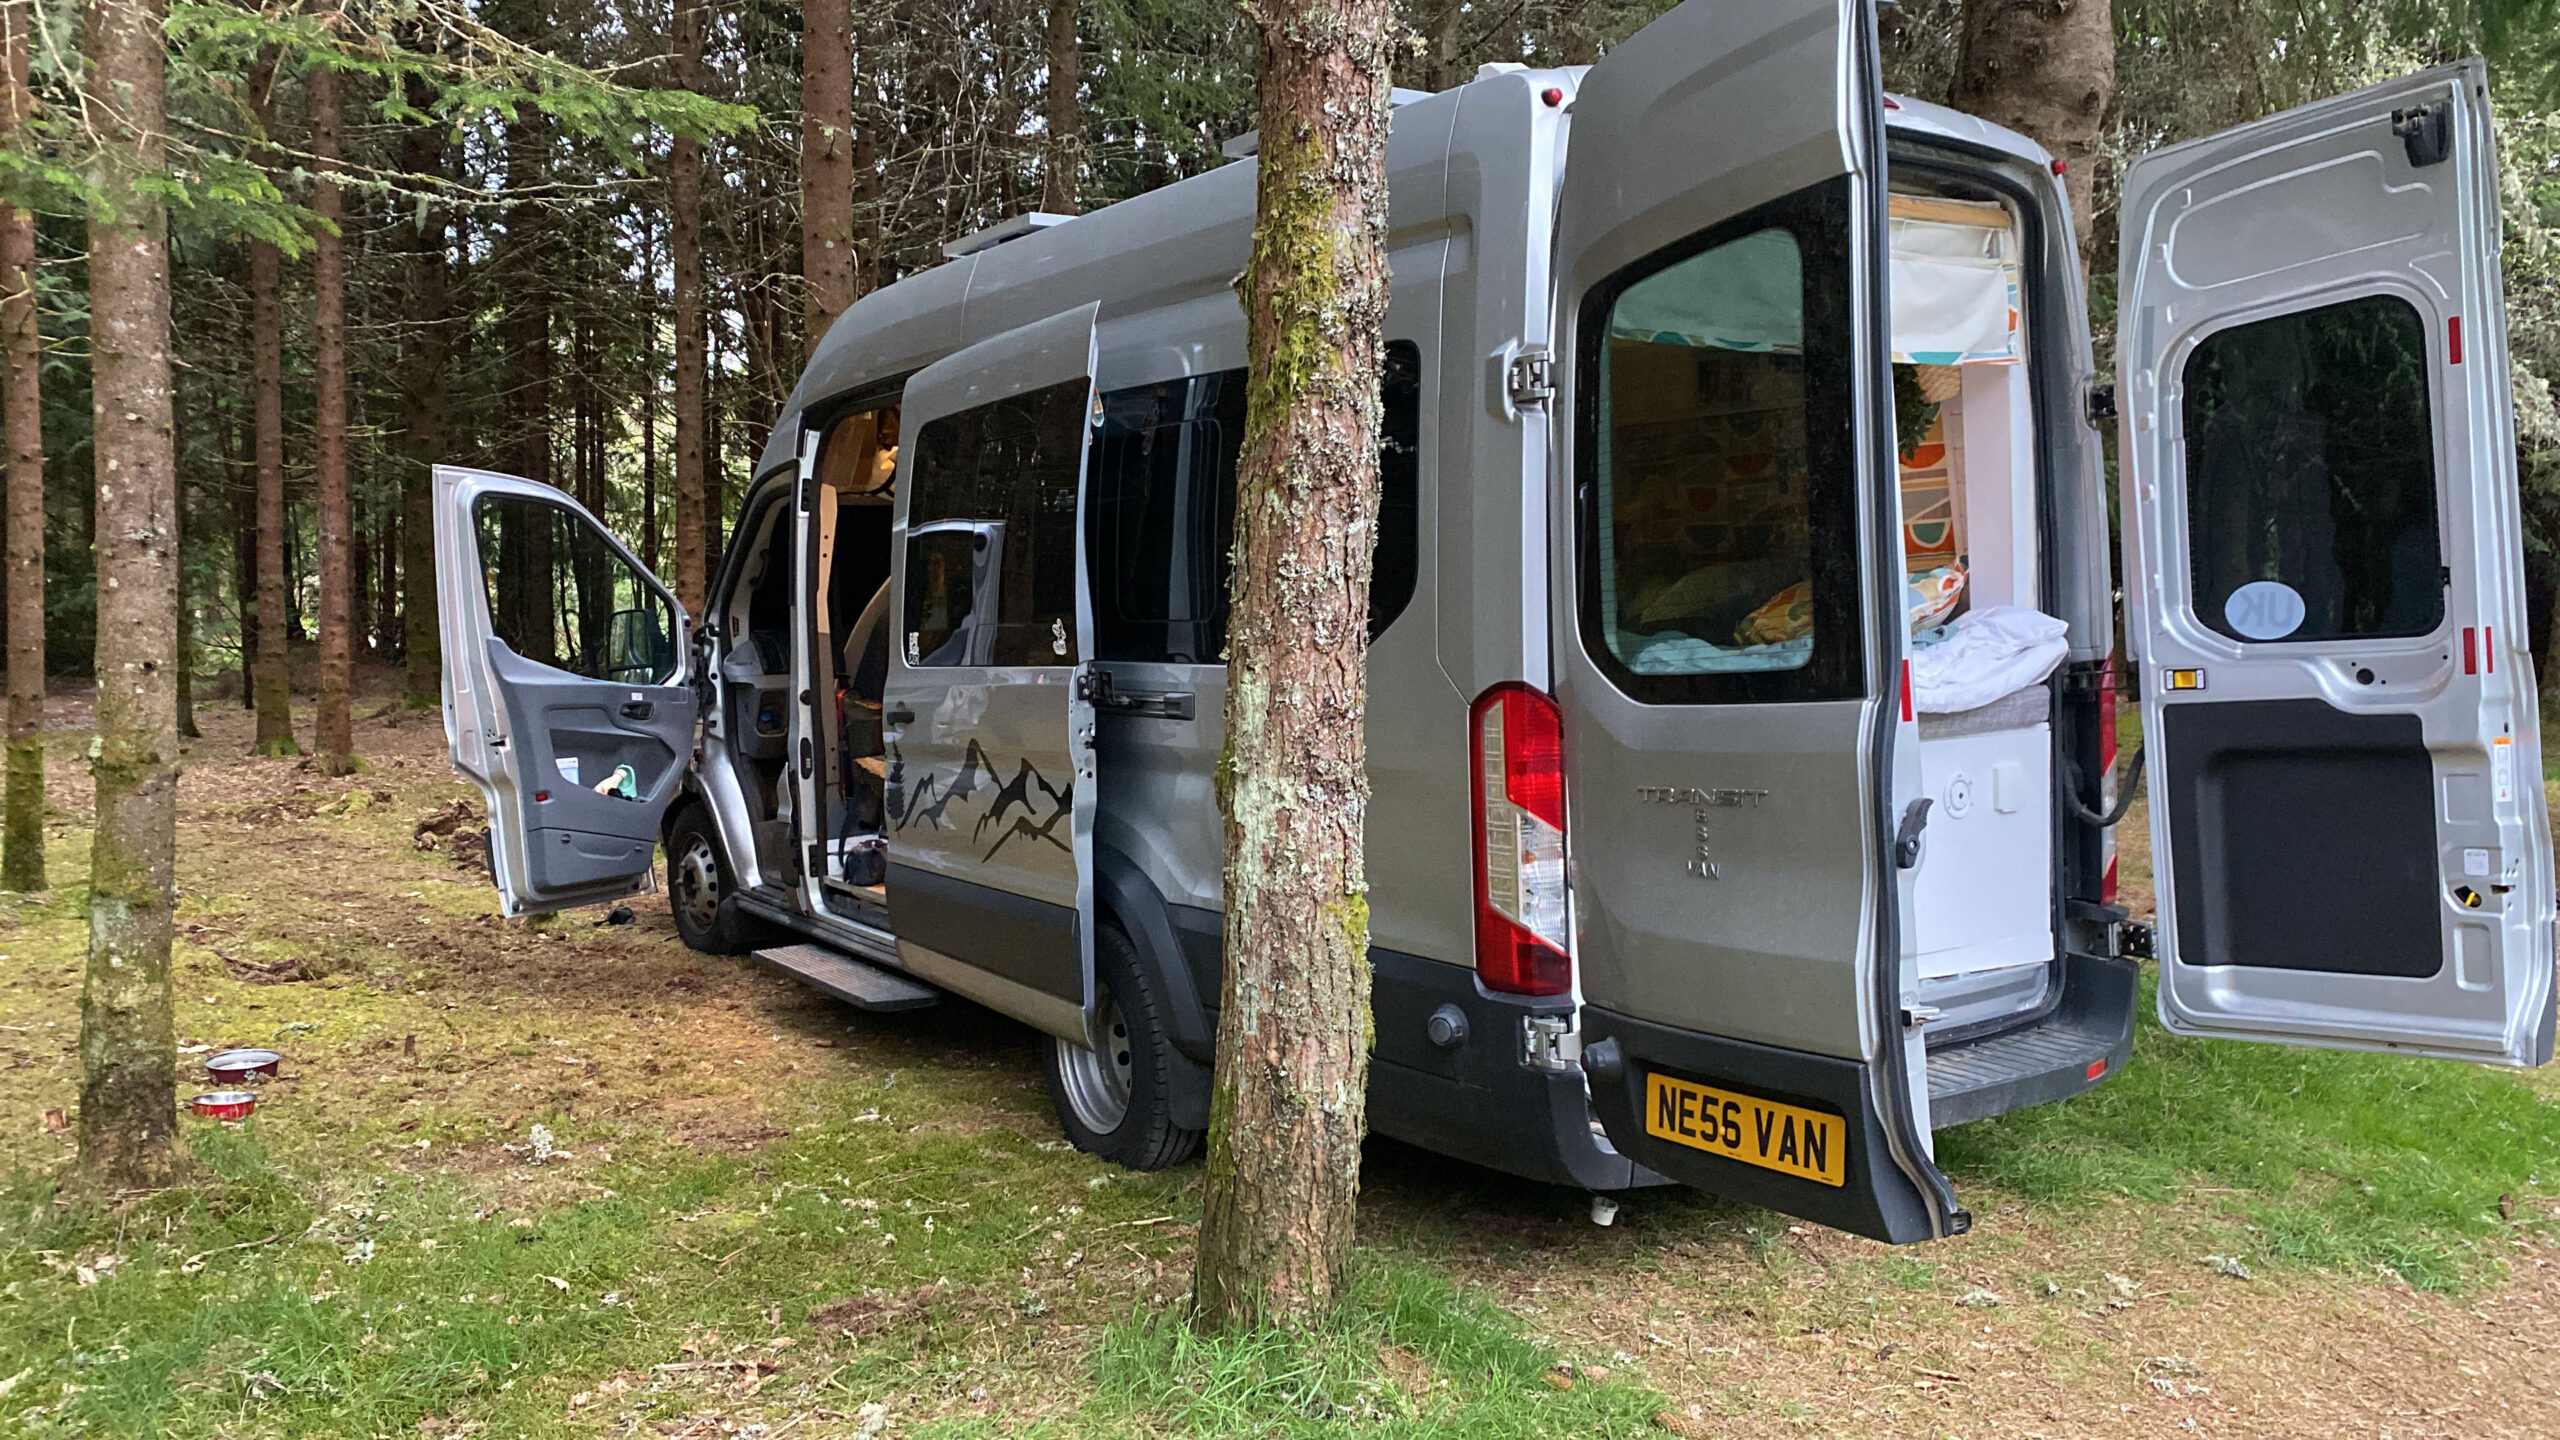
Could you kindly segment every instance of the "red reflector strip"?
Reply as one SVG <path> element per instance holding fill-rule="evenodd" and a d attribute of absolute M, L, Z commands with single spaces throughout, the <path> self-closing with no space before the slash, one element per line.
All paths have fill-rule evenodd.
<path fill-rule="evenodd" d="M 2495 673 L 2494 627 L 2484 626 L 2482 630 L 2482 646 L 2486 671 L 2491 674 Z"/>
<path fill-rule="evenodd" d="M 1914 721 L 1914 709 L 1909 661 L 1906 657 L 1901 666 L 1901 699 L 1900 704 L 1901 720 L 1906 724 Z"/>
<path fill-rule="evenodd" d="M 2099 1079 L 2105 1073 L 2108 1063 L 2106 1058 L 2102 1057 L 2088 1064 L 2085 1078 L 2092 1081 Z"/>
<path fill-rule="evenodd" d="M 2462 334 L 2460 317 L 2456 315 L 2448 318 L 2448 332 L 2449 364 L 2460 365 L 2463 360 Z"/>
<path fill-rule="evenodd" d="M 2472 627 L 2464 627 L 2462 634 L 2463 668 L 2465 675 L 2478 674 L 2477 631 Z"/>

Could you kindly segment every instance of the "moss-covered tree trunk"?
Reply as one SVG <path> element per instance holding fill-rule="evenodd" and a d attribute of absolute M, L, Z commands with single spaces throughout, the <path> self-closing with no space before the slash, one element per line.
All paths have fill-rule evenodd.
<path fill-rule="evenodd" d="M 317 628 L 319 681 L 315 726 L 315 746 L 325 772 L 339 776 L 355 770 L 352 718 L 353 595 L 347 441 L 348 433 L 343 225 L 346 218 L 340 181 L 340 77 L 323 63 L 307 73 L 314 169 L 313 209 L 320 222 L 314 249 L 314 381 L 316 394 L 315 447 L 319 587 Z"/>
<path fill-rule="evenodd" d="M 672 142 L 670 158 L 670 236 L 674 306 L 675 592 L 680 603 L 694 616 L 703 614 L 708 577 L 709 499 L 706 462 L 707 330 L 704 302 L 702 155 L 700 141 L 679 136 Z M 704 49 L 704 18 L 698 0 L 677 0 L 672 19 L 670 79 L 678 89 L 699 90 Z"/>
<path fill-rule="evenodd" d="M 292 755 L 301 753 L 292 730 L 286 514 L 282 396 L 283 325 L 280 252 L 272 242 L 254 240 L 249 245 L 257 540 L 256 655 L 252 684 L 255 695 L 255 754 Z M 261 58 L 250 76 L 250 103 L 263 131 L 272 132 L 276 57 L 271 53 Z"/>
<path fill-rule="evenodd" d="M 1368 592 L 1378 491 L 1380 329 L 1386 302 L 1385 226 L 1390 4 L 1385 0 L 1249 0 L 1260 38 L 1258 212 L 1250 263 L 1240 282 L 1249 328 L 1248 410 L 1239 485 L 1226 710 L 1226 971 L 1196 1281 L 1197 1323 L 1206 1330 L 1314 1319 L 1339 1293 L 1353 1238 L 1370 1028 L 1363 838 L 1366 798 L 1364 714 Z"/>
<path fill-rule="evenodd" d="M 96 139 L 96 184 L 88 225 L 96 514 L 96 815 L 90 873 L 90 947 L 82 1003 L 79 1151 L 81 1172 L 92 1187 L 109 1192 L 165 1185 L 177 1168 L 171 956 L 177 769 L 174 687 L 178 630 L 177 528 L 168 254 L 162 203 L 142 182 L 165 173 L 163 13 L 159 0 L 92 0 L 85 46 L 91 84 L 85 103 Z"/>
<path fill-rule="evenodd" d="M 33 293 L 35 231 L 33 214 L 0 203 L 0 354 L 5 354 L 5 394 L 0 396 L 7 431 L 6 544 L 7 685 L 5 823 L 0 825 L 0 886 L 21 893 L 45 889 L 43 748 L 41 736 L 45 670 L 43 453 L 41 427 L 39 316 Z M 0 0 L 0 146 L 30 112 L 29 72 L 33 0 Z"/>
<path fill-rule="evenodd" d="M 1962 37 L 1952 95 L 1954 107 L 2028 135 L 2065 163 L 2064 180 L 2084 269 L 2093 257 L 2096 166 L 2117 92 L 2110 0 L 1964 0 Z"/>

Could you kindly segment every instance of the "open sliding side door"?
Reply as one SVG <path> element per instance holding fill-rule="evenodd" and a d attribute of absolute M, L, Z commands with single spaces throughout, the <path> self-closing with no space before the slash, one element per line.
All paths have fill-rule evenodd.
<path fill-rule="evenodd" d="M 1556 246 L 1558 415 L 1573 503 L 1558 525 L 1555 687 L 1563 718 L 1583 1063 L 1610 1142 L 1646 1168 L 1715 1193 L 1896 1242 L 1952 1233 L 1969 1223 L 1930 1158 L 1920 1037 L 1899 1019 L 1909 964 L 1898 937 L 1906 875 L 1891 863 L 1903 602 L 1885 325 L 1881 90 L 1867 0 L 1689 0 L 1614 50 L 1585 76 L 1574 99 Z"/>
<path fill-rule="evenodd" d="M 2127 629 L 2140 660 L 2159 901 L 2160 1015 L 2173 1031 L 2526 1064 L 2548 1061 L 2553 1049 L 2553 855 L 2542 791 L 2498 254 L 2497 185 L 2485 67 L 2476 59 L 2426 71 L 2147 156 L 2129 168 L 2123 202 L 2120 356 Z"/>
<path fill-rule="evenodd" d="M 1083 475 L 1094 418 L 1094 306 L 1088 305 L 980 342 L 915 374 L 905 389 L 894 526 L 890 661 L 884 699 L 889 912 L 904 963 L 915 973 L 1060 1037 L 1089 1045 L 1093 958 L 1092 831 L 1095 797 L 1092 709 L 1084 688 L 1093 630 L 1084 570 Z"/>
<path fill-rule="evenodd" d="M 481 788 L 488 805 L 491 871 L 507 916 L 607 901 L 651 885 L 661 820 L 681 789 L 693 754 L 697 701 L 689 680 L 688 619 L 670 592 L 585 510 L 555 488 L 511 476 L 439 465 L 432 474 L 435 560 L 443 661 L 443 709 L 453 765 Z"/>

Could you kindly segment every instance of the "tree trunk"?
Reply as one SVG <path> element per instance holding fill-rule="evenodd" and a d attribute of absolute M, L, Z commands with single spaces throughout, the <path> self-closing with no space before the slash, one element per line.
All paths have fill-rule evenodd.
<path fill-rule="evenodd" d="M 339 76 L 323 63 L 307 73 L 315 176 L 312 208 L 321 222 L 314 246 L 314 377 L 317 406 L 315 433 L 319 591 L 317 627 L 319 674 L 315 743 L 325 773 L 341 776 L 355 771 L 352 728 L 352 592 L 347 447 L 347 394 L 343 223 L 346 213 L 337 174 L 340 152 Z"/>
<path fill-rule="evenodd" d="M 1045 20 L 1047 75 L 1042 210 L 1057 214 L 1076 214 L 1078 209 L 1077 190 L 1081 156 L 1080 79 L 1076 0 L 1050 0 Z"/>
<path fill-rule="evenodd" d="M 679 136 L 670 147 L 671 235 L 675 320 L 674 444 L 675 448 L 675 587 L 678 600 L 692 615 L 702 615 L 707 584 L 705 430 L 707 364 L 702 241 L 702 159 L 699 141 Z M 704 40 L 700 0 L 677 0 L 672 29 L 672 80 L 678 89 L 699 90 Z"/>
<path fill-rule="evenodd" d="M 2064 179 L 2084 271 L 2093 259 L 2096 164 L 2117 90 L 2110 0 L 1964 0 L 1962 37 L 1951 98 L 1954 107 L 2028 135 L 2065 164 Z"/>
<path fill-rule="evenodd" d="M 283 326 L 280 253 L 271 241 L 250 242 L 251 344 L 254 386 L 257 529 L 257 666 L 252 681 L 256 695 L 254 754 L 287 756 L 301 753 L 292 730 L 288 582 L 282 393 Z M 250 95 L 262 132 L 272 133 L 276 56 L 262 55 L 250 79 Z"/>
<path fill-rule="evenodd" d="M 1379 487 L 1380 327 L 1386 304 L 1384 149 L 1388 124 L 1389 0 L 1248 0 L 1260 38 L 1258 211 L 1251 258 L 1240 284 L 1248 320 L 1249 404 L 1239 480 L 1227 705 L 1225 971 L 1196 1279 L 1197 1325 L 1214 1330 L 1265 1322 L 1302 1323 L 1328 1310 L 1339 1292 L 1352 1245 L 1371 1024 L 1363 843 L 1366 793 L 1364 720 L 1368 594 Z"/>
<path fill-rule="evenodd" d="M 176 481 L 170 343 L 170 288 L 164 212 L 153 182 L 166 172 L 161 0 L 93 0 L 88 13 L 86 56 L 95 82 L 86 114 L 99 148 L 100 189 L 88 222 L 96 511 L 97 631 L 94 772 L 97 808 L 90 875 L 90 947 L 82 1004 L 82 1080 L 78 1132 L 81 1171 L 91 1186 L 109 1192 L 165 1186 L 178 1171 L 171 960 L 177 769 L 174 692 L 178 621 Z"/>
<path fill-rule="evenodd" d="M 44 520 L 40 379 L 41 345 L 38 309 L 33 295 L 35 231 L 33 213 L 0 203 L 0 353 L 5 353 L 5 395 L 0 395 L 8 439 L 6 490 L 7 745 L 5 801 L 0 803 L 0 887 L 21 893 L 45 890 L 43 702 L 45 689 Z M 29 85 L 32 0 L 0 0 L 0 56 L 6 75 L 0 78 L 0 146 L 32 111 Z"/>
<path fill-rule="evenodd" d="M 439 708 L 441 692 L 441 651 L 433 563 L 432 467 L 441 461 L 448 408 L 447 367 L 448 286 L 444 226 L 433 220 L 411 224 L 400 376 L 402 474 L 401 479 L 401 625 L 405 666 L 403 706 L 415 710 Z M 447 151 L 440 126 L 418 123 L 402 134 L 402 167 L 413 175 L 443 173 Z M 408 80 L 408 101 L 422 111 L 428 109 L 432 92 L 422 76 Z"/>
<path fill-rule="evenodd" d="M 657 327 L 654 236 L 644 234 L 644 269 L 650 277 L 642 324 L 643 346 L 643 397 L 641 431 L 642 447 L 641 560 L 654 573 L 660 564 L 660 522 L 657 499 L 657 413 L 660 385 L 655 346 Z"/>
<path fill-rule="evenodd" d="M 813 355 L 826 329 L 857 296 L 853 220 L 852 62 L 849 0 L 805 0 L 804 14 L 802 118 L 800 132 L 805 353 Z"/>

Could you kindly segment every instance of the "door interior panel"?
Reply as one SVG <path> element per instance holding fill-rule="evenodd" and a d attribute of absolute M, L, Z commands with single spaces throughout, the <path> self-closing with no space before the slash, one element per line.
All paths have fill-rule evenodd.
<path fill-rule="evenodd" d="M 2431 765 L 2418 716 L 2406 713 L 2357 715 L 2310 699 L 2166 705 L 2160 780 L 2169 804 L 2175 915 L 2180 962 L 2413 978 L 2433 977 L 2443 965 Z"/>

